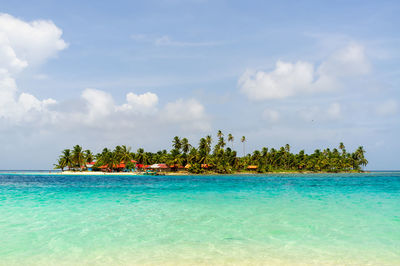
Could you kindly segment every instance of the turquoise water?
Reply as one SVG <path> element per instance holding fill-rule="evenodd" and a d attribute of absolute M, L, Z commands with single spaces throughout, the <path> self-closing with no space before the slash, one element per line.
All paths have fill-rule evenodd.
<path fill-rule="evenodd" d="M 389 173 L 242 176 L 166 176 L 162 177 L 26 175 L 0 174 L 0 265 L 240 265 L 400 265 L 400 172 Z"/>

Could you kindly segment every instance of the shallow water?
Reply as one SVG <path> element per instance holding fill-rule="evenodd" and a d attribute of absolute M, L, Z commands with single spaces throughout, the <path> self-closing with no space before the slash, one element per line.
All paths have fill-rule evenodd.
<path fill-rule="evenodd" d="M 96 176 L 65 176 L 0 174 L 0 265 L 192 265 L 368 265 L 400 265 L 400 172 L 393 173 L 288 175 L 242 176 L 166 176 L 162 177 Z"/>

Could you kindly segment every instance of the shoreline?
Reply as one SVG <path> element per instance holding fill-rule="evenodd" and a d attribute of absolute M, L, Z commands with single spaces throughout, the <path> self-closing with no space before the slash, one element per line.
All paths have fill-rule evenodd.
<path fill-rule="evenodd" d="M 99 176 L 148 176 L 143 172 L 113 172 L 79 171 L 69 171 L 57 172 L 47 171 L 49 172 L 39 171 L 38 172 L 32 171 L 27 172 L 21 171 L 5 171 L 0 173 L 0 175 L 49 175 L 72 176 L 86 175 Z M 268 172 L 264 173 L 250 172 L 236 172 L 229 174 L 222 174 L 213 172 L 201 174 L 195 174 L 187 172 L 171 172 L 161 173 L 161 175 L 155 175 L 158 176 L 194 176 L 227 175 L 262 175 L 285 174 L 340 174 L 359 174 L 371 173 L 371 171 L 354 171 L 332 172 L 323 172 L 301 171 L 279 171 L 275 172 Z"/>

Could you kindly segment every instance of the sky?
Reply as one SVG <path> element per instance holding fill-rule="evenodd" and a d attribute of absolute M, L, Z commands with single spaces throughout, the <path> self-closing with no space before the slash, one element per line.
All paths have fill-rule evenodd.
<path fill-rule="evenodd" d="M 363 145 L 369 164 L 367 169 L 378 170 L 400 169 L 400 115 L 400 30 L 400 1 L 343 0 L 325 1 L 228 1 L 212 0 L 84 1 L 0 1 L 0 169 L 51 169 L 62 150 L 77 144 L 96 152 L 119 145 L 131 146 L 134 151 L 142 147 L 149 151 L 171 148 L 173 136 L 187 137 L 193 146 L 197 146 L 199 137 L 211 134 L 215 137 L 218 130 L 235 135 L 233 146 L 242 155 L 241 136 L 246 136 L 246 153 L 262 147 L 278 148 L 288 143 L 294 153 L 302 149 L 311 154 L 315 149 L 334 148 L 342 141 L 350 152 Z"/>

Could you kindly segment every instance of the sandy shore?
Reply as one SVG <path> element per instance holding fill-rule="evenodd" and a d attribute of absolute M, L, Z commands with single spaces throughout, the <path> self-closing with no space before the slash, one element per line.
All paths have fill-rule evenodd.
<path fill-rule="evenodd" d="M 95 172 L 89 171 L 65 171 L 61 172 L 57 171 L 50 171 L 46 172 L 42 171 L 35 172 L 35 171 L 30 172 L 8 171 L 3 171 L 5 172 L 0 172 L 0 174 L 7 175 L 11 174 L 22 175 L 115 175 L 122 176 L 120 175 L 133 176 L 141 176 L 146 174 L 143 172 L 101 172 L 93 171 Z M 168 173 L 163 173 L 161 174 L 170 175 L 189 175 L 189 173 L 185 172 L 170 172 Z"/>
<path fill-rule="evenodd" d="M 57 171 L 25 171 L 27 172 L 21 171 L 5 171 L 0 173 L 0 175 L 11 175 L 9 174 L 18 175 L 68 175 L 72 176 L 77 175 L 75 176 L 84 175 L 100 175 L 104 176 L 109 175 L 122 176 L 120 175 L 127 176 L 142 176 L 146 174 L 143 172 L 114 172 L 80 171 L 65 171 L 61 172 Z M 265 173 L 249 172 L 237 172 L 229 174 L 231 175 L 264 175 L 285 174 L 333 174 L 335 173 L 321 172 L 311 172 L 307 171 L 301 172 L 289 171 L 287 172 L 283 171 L 281 172 L 269 172 Z M 162 173 L 162 175 L 171 176 L 199 175 L 222 175 L 220 174 L 211 172 L 204 174 L 194 174 L 187 172 L 179 171 L 181 172 L 170 172 Z M 369 173 L 369 171 L 366 171 L 362 173 Z M 346 172 L 349 173 L 357 173 L 355 172 Z M 342 173 L 347 173 L 345 172 L 339 172 Z"/>

